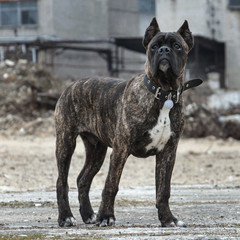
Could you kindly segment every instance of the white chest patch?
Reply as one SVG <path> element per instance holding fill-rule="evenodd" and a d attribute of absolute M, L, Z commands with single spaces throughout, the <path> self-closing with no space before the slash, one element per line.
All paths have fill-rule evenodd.
<path fill-rule="evenodd" d="M 147 144 L 146 149 L 147 151 L 155 148 L 159 150 L 158 151 L 162 150 L 170 138 L 172 133 L 171 131 L 169 114 L 170 110 L 169 108 L 163 107 L 160 111 L 160 112 L 157 123 L 149 132 L 152 141 L 148 146 Z"/>

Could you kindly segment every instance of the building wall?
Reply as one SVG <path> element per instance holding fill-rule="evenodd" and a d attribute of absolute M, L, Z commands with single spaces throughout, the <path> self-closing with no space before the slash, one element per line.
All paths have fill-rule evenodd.
<path fill-rule="evenodd" d="M 83 40 L 92 39 L 104 39 L 108 38 L 108 0 L 96 0 L 92 1 L 80 0 L 71 0 L 71 4 L 65 0 L 53 0 L 53 30 L 52 35 L 56 36 L 62 39 L 79 39 Z M 92 75 L 107 75 L 107 64 L 105 60 L 95 52 L 80 52 L 68 50 L 63 52 L 55 51 L 54 63 L 55 67 L 54 71 L 56 75 L 65 78 L 69 77 L 80 78 Z M 101 47 L 107 47 L 107 45 L 101 45 Z M 93 48 L 97 46 L 89 45 Z"/>
<path fill-rule="evenodd" d="M 53 24 L 53 0 L 38 0 L 38 22 L 39 20 L 38 27 L 35 33 L 31 33 L 36 36 L 48 35 L 52 36 L 53 34 L 54 29 Z"/>
<path fill-rule="evenodd" d="M 64 0 L 53 0 L 53 16 L 54 34 L 61 38 L 75 38 L 79 39 L 100 38 L 106 38 L 108 35 L 108 0 L 96 0 L 92 1 L 80 0 L 71 0 L 71 2 Z"/>
<path fill-rule="evenodd" d="M 156 6 L 157 18 L 159 22 L 160 28 L 163 31 L 177 31 L 185 19 L 188 20 L 190 28 L 194 35 L 204 36 L 216 40 L 225 42 L 226 49 L 225 52 L 226 59 L 225 60 L 226 70 L 225 77 L 227 86 L 231 89 L 240 89 L 240 52 L 235 50 L 240 48 L 240 11 L 237 10 L 233 11 L 228 9 L 228 0 L 213 0 L 215 1 L 207 0 L 196 1 L 188 0 L 156 0 Z"/>
<path fill-rule="evenodd" d="M 121 0 L 93 0 L 89 1 L 83 0 L 71 0 L 71 4 L 64 0 L 53 0 L 53 23 L 54 35 L 61 38 L 92 39 L 107 39 L 110 37 L 139 36 L 138 8 L 138 0 Z M 80 78 L 88 76 L 93 76 L 97 75 L 108 76 L 107 62 L 97 53 L 89 52 L 80 52 L 66 51 L 54 58 L 55 69 L 55 73 L 63 78 L 70 77 Z M 138 54 L 132 53 L 134 52 L 125 51 L 125 57 L 132 59 L 139 58 Z M 115 50 L 113 46 L 109 44 L 102 44 L 93 47 L 111 47 L 115 53 Z M 134 67 L 133 66 L 125 65 L 126 69 Z M 119 76 L 121 77 L 127 76 L 124 74 Z"/>
<path fill-rule="evenodd" d="M 188 20 L 190 28 L 194 35 L 201 35 L 212 39 L 216 39 L 223 40 L 224 35 L 222 30 L 224 25 L 225 13 L 225 7 L 226 0 L 217 0 L 213 1 L 207 0 L 196 1 L 188 0 L 171 0 L 167 1 L 161 0 L 156 0 L 157 16 L 159 21 L 160 29 L 163 31 L 177 31 L 184 21 L 184 20 Z"/>
<path fill-rule="evenodd" d="M 114 37 L 120 37 L 118 36 L 125 37 L 138 36 L 139 34 L 139 19 L 138 4 L 138 0 L 120 0 L 122 1 L 116 0 L 109 0 L 109 36 Z"/>
<path fill-rule="evenodd" d="M 200 1 L 182 0 L 184 1 L 174 0 L 165 1 L 163 0 L 156 0 L 156 9 L 157 17 L 160 29 L 164 32 L 167 31 L 177 31 L 177 30 L 181 25 L 184 21 L 186 18 L 189 22 L 190 24 L 190 28 L 193 24 L 193 26 L 198 26 L 199 30 L 198 29 L 194 29 L 194 34 L 198 34 L 198 31 L 202 31 L 202 29 L 205 29 L 205 25 L 204 21 L 200 21 L 195 17 L 198 16 L 203 16 L 204 14 L 204 6 L 206 1 L 204 0 Z"/>
<path fill-rule="evenodd" d="M 38 0 L 38 26 L 2 27 L 0 33 L 0 37 L 29 36 L 37 37 L 38 36 L 47 36 L 56 37 L 62 39 L 107 39 L 111 37 L 130 37 L 143 36 L 145 30 L 142 32 L 143 18 L 139 19 L 139 0 L 75 0 L 68 1 L 64 0 Z M 54 73 L 63 79 L 69 77 L 81 78 L 91 75 L 109 75 L 107 67 L 107 63 L 99 54 L 94 52 L 71 51 L 67 50 L 63 51 L 59 50 L 48 50 L 40 53 L 40 60 L 43 61 L 45 60 L 50 69 L 54 69 Z M 143 64 L 135 62 L 141 62 L 143 57 L 139 54 L 130 51 L 124 50 L 124 56 L 127 60 L 125 67 L 126 70 L 136 70 L 143 71 Z M 112 48 L 115 55 L 115 46 L 108 44 L 102 44 L 100 45 L 90 45 L 94 47 Z M 130 77 L 133 73 L 120 75 L 122 77 Z"/>

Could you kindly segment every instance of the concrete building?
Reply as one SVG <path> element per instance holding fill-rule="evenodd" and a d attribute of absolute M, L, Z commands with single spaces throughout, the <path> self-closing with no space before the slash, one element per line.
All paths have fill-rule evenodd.
<path fill-rule="evenodd" d="M 30 37 L 50 37 L 58 39 L 95 39 L 108 38 L 109 27 L 108 24 L 108 0 L 92 0 L 88 1 L 82 0 L 71 0 L 71 2 L 63 0 L 41 0 L 17 1 L 13 2 L 1 0 L 1 11 L 4 11 L 5 4 L 12 8 L 16 7 L 18 13 L 22 3 L 36 6 L 36 21 L 32 24 L 23 24 L 19 22 L 16 24 L 1 25 L 0 37 L 25 37 L 26 39 Z M 70 77 L 81 77 L 87 75 L 93 75 L 98 73 L 103 74 L 107 74 L 107 64 L 97 53 L 89 52 L 90 53 L 76 51 L 72 50 L 64 51 L 60 49 L 56 50 L 51 49 L 38 52 L 42 61 L 48 66 L 54 67 L 55 74 L 63 78 Z"/>
<path fill-rule="evenodd" d="M 65 40 L 69 39 L 82 40 L 108 40 L 114 37 L 142 37 L 147 26 L 150 20 L 155 14 L 155 0 L 75 0 L 68 1 L 64 0 L 0 0 L 0 42 L 4 39 L 27 39 L 42 37 L 48 39 Z M 72 49 L 60 48 L 56 49 L 52 48 L 43 49 L 38 47 L 37 50 L 38 56 L 37 60 L 52 68 L 57 76 L 64 78 L 69 77 L 83 77 L 91 75 L 109 75 L 108 63 L 106 60 L 106 55 L 101 52 L 95 51 L 87 51 Z M 103 41 L 95 44 L 90 44 L 91 48 L 105 49 L 110 50 L 114 61 L 113 66 L 116 62 L 117 54 L 124 55 L 124 58 L 130 61 L 121 62 L 121 69 L 130 75 L 136 71 L 143 70 L 143 64 L 145 57 L 131 51 L 116 51 L 116 46 L 108 41 Z M 89 48 L 89 43 L 85 43 L 80 46 Z M 77 44 L 71 44 L 73 48 Z"/>
<path fill-rule="evenodd" d="M 156 12 L 160 27 L 162 31 L 177 30 L 186 18 L 189 22 L 190 28 L 194 35 L 200 36 L 209 39 L 209 41 L 217 43 L 224 43 L 225 78 L 226 86 L 230 89 L 240 89 L 240 40 L 240 1 L 230 0 L 213 0 L 215 1 L 207 0 L 196 1 L 188 0 L 156 0 Z M 205 55 L 206 62 L 208 57 L 209 56 Z"/>

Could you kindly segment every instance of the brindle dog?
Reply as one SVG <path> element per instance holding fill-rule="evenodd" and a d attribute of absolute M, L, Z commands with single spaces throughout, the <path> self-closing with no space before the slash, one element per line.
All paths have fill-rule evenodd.
<path fill-rule="evenodd" d="M 95 223 L 99 226 L 107 226 L 115 223 L 114 208 L 114 203 L 124 165 L 129 155 L 145 158 L 152 155 L 156 155 L 156 203 L 159 219 L 163 227 L 176 226 L 184 227 L 185 224 L 174 217 L 169 207 L 170 187 L 171 176 L 175 160 L 177 146 L 183 129 L 182 92 L 190 86 L 183 85 L 185 68 L 188 54 L 193 46 L 193 38 L 186 20 L 177 32 L 161 32 L 154 17 L 144 35 L 143 44 L 146 49 L 147 60 L 145 66 L 145 72 L 127 81 L 109 78 L 87 78 L 76 82 L 66 89 L 61 96 L 57 104 L 55 113 L 56 131 L 56 155 L 58 168 L 57 195 L 59 215 L 58 222 L 60 226 L 70 226 L 75 225 L 75 219 L 70 209 L 68 197 L 68 185 L 67 180 L 71 158 L 76 146 L 76 138 L 80 135 L 85 146 L 86 154 L 85 164 L 77 179 L 80 207 L 80 213 L 85 223 Z M 93 179 L 102 166 L 108 146 L 112 148 L 109 171 L 102 194 L 102 201 L 97 216 L 93 212 L 89 197 L 89 191 Z"/>

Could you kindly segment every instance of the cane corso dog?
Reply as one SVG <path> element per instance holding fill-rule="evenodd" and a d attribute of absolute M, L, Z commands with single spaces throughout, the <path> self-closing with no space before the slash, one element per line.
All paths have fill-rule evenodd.
<path fill-rule="evenodd" d="M 184 90 L 199 85 L 202 81 L 198 79 L 185 82 L 184 75 L 188 54 L 193 47 L 194 41 L 186 20 L 177 32 L 161 32 L 155 18 L 153 18 L 145 33 L 143 44 L 146 50 L 145 72 L 129 80 L 124 80 L 109 78 L 88 78 L 77 81 L 65 90 L 58 101 L 55 112 L 56 136 L 56 154 L 58 170 L 57 193 L 59 216 L 58 220 L 59 226 L 72 226 L 76 223 L 70 208 L 68 196 L 68 174 L 71 160 L 76 144 L 76 138 L 80 136 L 85 146 L 86 156 L 85 164 L 77 179 L 81 217 L 86 224 L 95 223 L 99 226 L 108 226 L 115 224 L 114 203 L 124 165 L 129 155 L 143 158 L 156 155 L 156 205 L 160 222 L 163 227 L 175 226 L 184 227 L 184 223 L 172 215 L 169 205 L 171 177 L 175 161 L 177 147 L 183 128 L 183 111 L 182 94 Z M 89 191 L 93 179 L 102 166 L 108 147 L 112 148 L 109 171 L 102 194 L 102 199 L 97 216 L 93 211 L 89 197 Z"/>

